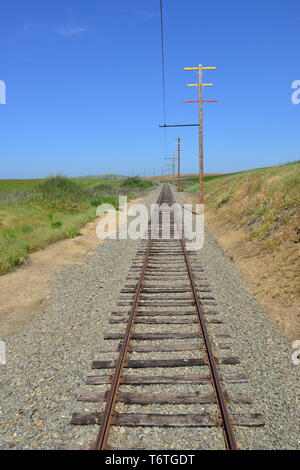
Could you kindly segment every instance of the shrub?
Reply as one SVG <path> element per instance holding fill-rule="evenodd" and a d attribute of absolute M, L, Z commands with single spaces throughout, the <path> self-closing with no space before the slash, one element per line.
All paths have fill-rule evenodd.
<path fill-rule="evenodd" d="M 121 186 L 125 187 L 134 188 L 145 188 L 145 189 L 150 187 L 154 185 L 153 184 L 152 181 L 148 180 L 144 180 L 140 178 L 137 176 L 132 176 L 134 177 L 129 177 L 127 178 L 123 181 Z"/>
<path fill-rule="evenodd" d="M 83 188 L 77 183 L 68 178 L 60 176 L 47 178 L 33 189 L 31 195 L 32 202 L 38 202 L 52 209 L 60 209 L 70 211 L 78 210 L 79 207 L 85 202 L 87 202 L 87 195 Z"/>

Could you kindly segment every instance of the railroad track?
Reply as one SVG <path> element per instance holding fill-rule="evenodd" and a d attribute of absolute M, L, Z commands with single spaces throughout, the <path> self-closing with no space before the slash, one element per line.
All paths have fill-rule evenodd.
<path fill-rule="evenodd" d="M 175 202 L 169 185 L 164 184 L 158 200 L 159 208 L 156 213 L 155 223 L 148 226 L 149 238 L 142 242 L 127 278 L 128 283 L 122 290 L 117 312 L 111 313 L 110 324 L 113 330 L 104 336 L 109 344 L 108 348 L 100 350 L 105 354 L 115 354 L 115 360 L 94 360 L 91 369 L 105 371 L 87 378 L 86 384 L 94 387 L 106 385 L 106 391 L 91 391 L 80 393 L 77 398 L 78 402 L 105 403 L 103 411 L 87 411 L 74 413 L 70 423 L 77 426 L 99 425 L 98 432 L 89 448 L 99 450 L 116 448 L 109 444 L 110 432 L 117 426 L 120 431 L 129 428 L 138 427 L 139 431 L 151 428 L 178 428 L 178 434 L 184 428 L 201 428 L 202 434 L 216 428 L 220 433 L 223 448 L 233 450 L 238 448 L 235 435 L 236 426 L 254 427 L 264 425 L 262 414 L 252 413 L 245 414 L 228 411 L 235 403 L 240 407 L 253 402 L 246 393 L 232 392 L 233 384 L 243 384 L 248 381 L 246 375 L 231 372 L 240 360 L 227 354 L 230 349 L 229 334 L 217 330 L 222 323 L 216 310 L 216 305 L 202 268 L 199 264 L 195 252 L 187 252 L 184 237 L 176 238 L 180 231 L 176 216 L 169 208 Z M 161 237 L 167 228 L 165 215 L 170 215 L 170 238 Z M 153 413 L 148 410 L 157 405 L 168 410 L 164 413 Z M 182 407 L 196 406 L 192 413 L 182 413 Z M 125 332 L 115 332 L 119 326 L 126 327 Z M 119 412 L 120 403 L 123 409 L 127 407 L 130 412 Z M 135 409 L 147 407 L 147 412 L 141 413 Z M 147 434 L 142 440 L 147 450 Z M 77 448 L 72 445 L 65 445 L 60 448 Z M 215 349 L 221 352 L 221 357 L 216 357 Z M 168 392 L 161 391 L 167 385 Z M 131 405 L 137 405 L 132 413 Z M 199 393 L 204 388 L 207 393 Z"/>

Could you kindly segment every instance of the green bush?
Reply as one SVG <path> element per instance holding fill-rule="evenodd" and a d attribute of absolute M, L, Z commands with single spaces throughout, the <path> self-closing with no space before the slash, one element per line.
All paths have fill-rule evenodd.
<path fill-rule="evenodd" d="M 34 188 L 29 196 L 32 202 L 36 202 L 52 209 L 66 210 L 71 212 L 79 209 L 83 204 L 87 202 L 88 196 L 84 189 L 76 182 L 66 177 L 58 176 L 54 177 L 48 178 Z"/>
<path fill-rule="evenodd" d="M 129 177 L 124 180 L 121 185 L 121 186 L 125 187 L 134 188 L 143 188 L 145 189 L 150 187 L 154 185 L 153 184 L 152 181 L 148 180 L 144 180 L 140 178 L 137 176 L 132 176 L 134 177 Z"/>

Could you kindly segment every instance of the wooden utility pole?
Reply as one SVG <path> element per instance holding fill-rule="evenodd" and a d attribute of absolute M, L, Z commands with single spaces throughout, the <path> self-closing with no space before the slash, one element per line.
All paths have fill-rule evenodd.
<path fill-rule="evenodd" d="M 173 184 L 175 183 L 176 175 L 175 164 L 175 160 L 176 156 L 174 152 L 173 155 L 173 162 L 172 162 L 173 164 L 172 168 L 173 174 Z"/>
<path fill-rule="evenodd" d="M 184 68 L 184 70 L 198 70 L 198 84 L 189 84 L 186 86 L 198 86 L 198 100 L 188 101 L 184 102 L 198 102 L 199 106 L 199 196 L 200 204 L 204 204 L 204 196 L 203 183 L 204 179 L 203 158 L 203 103 L 202 92 L 203 86 L 211 86 L 214 84 L 208 83 L 203 84 L 202 77 L 202 70 L 215 70 L 217 67 L 204 67 L 200 63 L 198 67 L 192 67 Z M 205 102 L 216 102 L 216 100 L 205 100 Z"/>
<path fill-rule="evenodd" d="M 199 170 L 200 168 L 199 177 L 199 194 L 200 204 L 204 204 L 203 182 L 203 113 L 202 90 L 202 64 L 199 64 L 199 87 L 198 85 L 199 93 L 199 147 Z"/>

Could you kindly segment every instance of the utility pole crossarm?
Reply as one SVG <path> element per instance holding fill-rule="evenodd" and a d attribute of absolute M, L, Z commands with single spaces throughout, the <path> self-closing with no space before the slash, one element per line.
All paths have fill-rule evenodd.
<path fill-rule="evenodd" d="M 177 124 L 169 125 L 163 124 L 165 125 L 159 125 L 160 128 L 171 127 L 182 127 L 197 126 L 198 128 L 199 124 Z"/>

